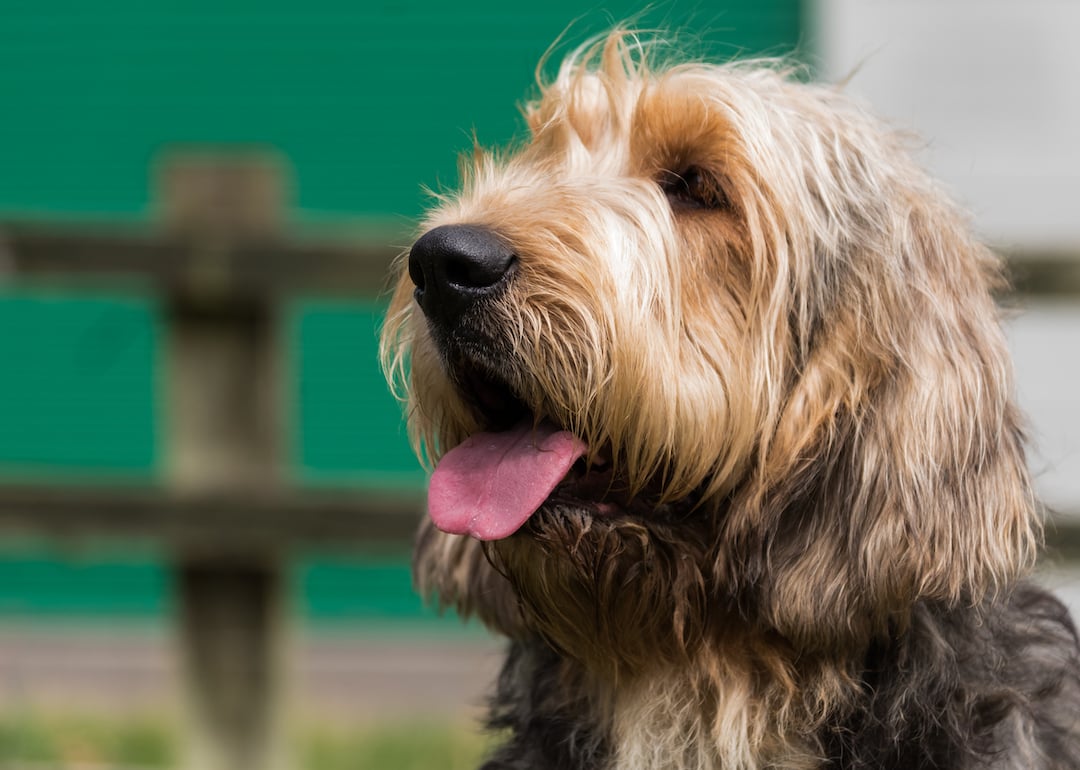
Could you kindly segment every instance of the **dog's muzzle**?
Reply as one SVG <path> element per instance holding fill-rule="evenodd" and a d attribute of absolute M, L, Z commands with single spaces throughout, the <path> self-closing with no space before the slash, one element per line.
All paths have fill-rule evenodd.
<path fill-rule="evenodd" d="M 494 296 L 505 286 L 517 263 L 516 255 L 501 238 L 487 228 L 475 225 L 448 225 L 434 228 L 417 240 L 410 252 L 408 270 L 415 287 L 414 296 L 429 321 L 447 331 L 454 329 L 468 310 L 478 303 Z"/>

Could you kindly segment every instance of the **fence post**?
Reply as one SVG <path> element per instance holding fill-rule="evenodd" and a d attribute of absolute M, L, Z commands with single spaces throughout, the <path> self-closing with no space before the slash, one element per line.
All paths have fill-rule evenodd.
<path fill-rule="evenodd" d="M 280 235 L 286 213 L 286 181 L 279 164 L 262 155 L 182 154 L 165 160 L 158 168 L 159 219 L 170 236 L 187 241 L 195 257 L 192 266 L 166 297 L 167 469 L 171 493 L 195 499 L 223 494 L 260 496 L 276 492 L 281 483 L 283 446 L 279 315 L 274 296 L 236 296 L 229 264 L 221 257 L 239 240 L 247 244 L 270 243 Z M 188 547 L 176 553 L 181 655 L 189 734 L 187 765 L 193 770 L 281 770 L 290 764 L 284 741 L 285 574 L 282 553 L 230 550 L 219 552 L 205 545 L 197 552 Z"/>

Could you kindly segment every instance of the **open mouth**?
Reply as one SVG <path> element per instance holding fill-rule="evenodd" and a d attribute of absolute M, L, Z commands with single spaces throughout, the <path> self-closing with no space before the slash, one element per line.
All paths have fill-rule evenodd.
<path fill-rule="evenodd" d="M 481 540 L 498 540 L 512 535 L 545 505 L 566 505 L 598 515 L 612 515 L 628 507 L 630 500 L 619 492 L 621 485 L 604 451 L 594 451 L 580 438 L 527 406 L 503 380 L 472 369 L 457 376 L 459 390 L 474 410 L 484 428 L 443 455 L 431 478 L 428 501 L 429 513 L 437 527 L 452 534 L 465 534 Z"/>
<path fill-rule="evenodd" d="M 533 418 L 534 412 L 514 391 L 508 383 L 498 375 L 487 372 L 478 365 L 461 365 L 453 368 L 453 378 L 459 393 L 470 407 L 484 431 L 499 432 L 506 430 L 527 419 Z"/>

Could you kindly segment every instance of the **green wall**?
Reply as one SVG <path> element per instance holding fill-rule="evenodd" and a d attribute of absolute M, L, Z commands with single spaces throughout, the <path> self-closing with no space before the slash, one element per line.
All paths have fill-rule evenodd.
<path fill-rule="evenodd" d="M 299 3 L 283 0 L 48 0 L 6 0 L 0 7 L 0 209 L 22 214 L 143 217 L 151 208 L 147 169 L 161 149 L 178 144 L 251 145 L 276 148 L 295 168 L 298 207 L 306 217 L 414 217 L 421 209 L 420 185 L 454 183 L 454 152 L 468 147 L 474 127 L 483 143 L 506 142 L 521 126 L 515 107 L 529 92 L 537 59 L 573 21 L 568 38 L 575 41 L 634 15 L 644 3 L 621 0 L 596 6 L 557 0 L 527 6 L 498 0 L 453 4 L 428 0 L 315 0 Z M 640 26 L 682 29 L 712 55 L 790 52 L 801 35 L 799 0 L 745 0 L 708 4 L 699 1 L 658 3 L 658 10 L 638 16 Z"/>
<path fill-rule="evenodd" d="M 381 303 L 369 301 L 308 301 L 295 304 L 291 315 L 289 341 L 292 362 L 293 468 L 298 480 L 310 484 L 346 484 L 387 488 L 420 486 L 424 481 L 423 473 L 407 440 L 400 404 L 391 396 L 377 363 L 379 325 L 385 308 Z"/>
<path fill-rule="evenodd" d="M 151 298 L 113 293 L 80 293 L 39 288 L 11 287 L 0 291 L 0 359 L 5 370 L 0 382 L 0 479 L 36 478 L 61 482 L 91 478 L 152 481 L 160 474 L 162 432 L 160 406 L 166 384 L 162 376 L 161 308 Z M 287 361 L 286 409 L 290 417 L 289 469 L 298 483 L 392 488 L 420 486 L 425 478 L 407 442 L 399 403 L 390 395 L 377 362 L 378 332 L 384 305 L 378 300 L 330 301 L 311 299 L 291 303 L 286 314 Z"/>
<path fill-rule="evenodd" d="M 0 226 L 4 217 L 140 219 L 151 214 L 150 166 L 163 148 L 200 144 L 268 147 L 282 154 L 293 168 L 299 218 L 318 221 L 375 220 L 404 230 L 423 207 L 422 187 L 454 182 L 456 152 L 468 146 L 473 127 L 485 143 L 508 142 L 521 127 L 515 107 L 532 88 L 536 61 L 570 24 L 569 40 L 576 41 L 635 15 L 638 3 L 621 1 L 591 7 L 558 0 L 533 8 L 491 1 L 450 5 L 432 0 L 315 0 L 311 2 L 195 0 L 5 1 L 0 6 Z M 160 310 L 152 298 L 106 292 L 84 295 L 0 284 L 0 472 L 118 473 L 151 476 L 157 471 L 162 439 L 159 419 Z M 294 468 L 300 478 L 313 482 L 416 484 L 420 478 L 375 362 L 376 299 L 332 304 L 313 299 L 293 306 L 290 324 Z M 640 28 L 669 27 L 711 56 L 789 52 L 800 40 L 799 0 L 739 0 L 731 3 L 669 2 L 635 18 Z"/>
<path fill-rule="evenodd" d="M 428 0 L 314 0 L 305 3 L 257 0 L 6 0 L 0 4 L 0 236 L 4 218 L 140 220 L 153 216 L 151 169 L 160 152 L 176 146 L 257 147 L 279 152 L 293 171 L 295 219 L 310 224 L 366 221 L 405 232 L 424 206 L 423 190 L 455 183 L 456 153 L 471 146 L 473 129 L 484 144 L 505 143 L 522 130 L 516 106 L 530 93 L 537 59 L 568 28 L 571 43 L 635 16 L 636 27 L 673 29 L 707 55 L 786 54 L 798 45 L 802 21 L 799 0 L 735 0 L 723 3 L 671 1 L 638 15 L 639 2 L 622 1 L 584 6 L 564 0 L 528 5 L 492 1 L 450 4 Z M 0 283 L 0 477 L 154 479 L 161 460 L 161 309 L 153 297 L 108 290 L 83 293 Z M 305 484 L 420 485 L 424 479 L 406 444 L 399 409 L 387 393 L 375 361 L 379 298 L 361 297 L 349 302 L 305 298 L 291 305 L 288 320 L 290 462 L 295 476 Z M 106 549 L 76 553 L 0 542 L 0 613 L 154 615 L 169 610 L 170 586 L 159 555 Z M 405 553 L 340 559 L 305 557 L 295 575 L 300 607 L 310 616 L 334 618 L 416 615 L 419 605 L 409 590 Z"/>
<path fill-rule="evenodd" d="M 157 461 L 157 422 L 155 408 L 155 373 L 158 368 L 160 325 L 153 303 L 144 297 L 10 288 L 0 294 L 0 458 L 0 470 L 7 476 L 52 470 L 80 475 L 104 473 L 143 476 L 152 473 Z"/>

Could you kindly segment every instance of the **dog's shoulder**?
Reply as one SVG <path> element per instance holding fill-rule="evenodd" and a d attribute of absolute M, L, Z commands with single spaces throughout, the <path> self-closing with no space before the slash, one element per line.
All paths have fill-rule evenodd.
<path fill-rule="evenodd" d="M 1074 625 L 1065 606 L 1050 593 L 1030 583 L 1021 583 L 1008 593 L 973 607 L 918 604 L 905 631 L 871 649 L 863 675 L 865 702 L 852 716 L 830 729 L 825 741 L 835 768 L 1001 768 L 1061 770 L 1080 767 L 1080 650 Z"/>

